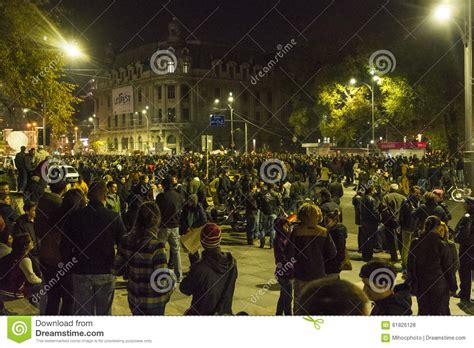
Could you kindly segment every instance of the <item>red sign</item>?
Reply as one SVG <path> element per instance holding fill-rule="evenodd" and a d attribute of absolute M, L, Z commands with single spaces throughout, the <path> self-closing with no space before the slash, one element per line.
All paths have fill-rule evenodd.
<path fill-rule="evenodd" d="M 397 149 L 426 149 L 428 144 L 427 142 L 388 142 L 384 143 L 379 143 L 378 146 L 381 150 Z"/>

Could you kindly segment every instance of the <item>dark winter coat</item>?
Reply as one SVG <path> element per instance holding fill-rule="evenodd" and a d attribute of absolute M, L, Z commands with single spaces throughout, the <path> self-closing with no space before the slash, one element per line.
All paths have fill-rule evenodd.
<path fill-rule="evenodd" d="M 190 272 L 183 280 L 180 285 L 180 291 L 187 295 L 192 295 L 192 299 L 191 306 L 187 312 L 190 315 L 219 315 L 232 314 L 232 304 L 236 280 L 238 275 L 237 266 L 237 262 L 229 252 L 225 253 L 217 249 L 204 249 L 201 260 L 192 264 Z"/>
<path fill-rule="evenodd" d="M 346 247 L 347 231 L 347 227 L 340 223 L 328 229 L 329 234 L 334 242 L 337 252 L 335 257 L 325 262 L 325 270 L 326 274 L 337 274 L 341 272 L 343 263 L 345 258 Z"/>

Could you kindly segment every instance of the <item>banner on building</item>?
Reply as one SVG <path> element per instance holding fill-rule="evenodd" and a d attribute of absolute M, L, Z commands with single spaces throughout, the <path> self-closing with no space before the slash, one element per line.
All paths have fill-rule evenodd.
<path fill-rule="evenodd" d="M 132 113 L 134 112 L 133 97 L 133 86 L 127 86 L 122 88 L 112 89 L 113 114 L 121 114 Z"/>

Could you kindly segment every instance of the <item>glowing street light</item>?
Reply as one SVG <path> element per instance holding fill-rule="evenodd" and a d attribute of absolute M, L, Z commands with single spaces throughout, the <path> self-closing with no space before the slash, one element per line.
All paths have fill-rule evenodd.
<path fill-rule="evenodd" d="M 435 8 L 434 13 L 433 11 L 433 16 L 437 21 L 441 22 L 445 22 L 449 20 L 453 17 L 453 12 L 452 7 L 446 4 L 441 4 Z"/>
<path fill-rule="evenodd" d="M 214 101 L 214 104 L 219 104 L 220 102 L 220 100 L 216 98 Z"/>
<path fill-rule="evenodd" d="M 83 56 L 83 54 L 77 44 L 73 42 L 65 42 L 61 47 L 66 54 L 70 57 L 73 58 L 77 58 Z"/>
<path fill-rule="evenodd" d="M 349 82 L 350 85 L 352 86 L 356 85 L 357 81 L 355 78 L 351 78 Z"/>

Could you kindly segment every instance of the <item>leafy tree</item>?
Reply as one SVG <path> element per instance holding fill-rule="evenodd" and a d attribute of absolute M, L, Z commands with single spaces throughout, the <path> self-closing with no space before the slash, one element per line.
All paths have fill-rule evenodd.
<path fill-rule="evenodd" d="M 53 134 L 59 134 L 65 132 L 71 125 L 74 112 L 74 105 L 81 100 L 72 94 L 77 86 L 63 81 L 66 58 L 56 46 L 62 40 L 51 22 L 38 6 L 45 2 L 34 3 L 27 0 L 0 0 L 0 102 L 4 112 L 10 120 L 20 117 L 23 108 L 30 108 L 45 116 L 47 124 L 52 126 Z"/>

